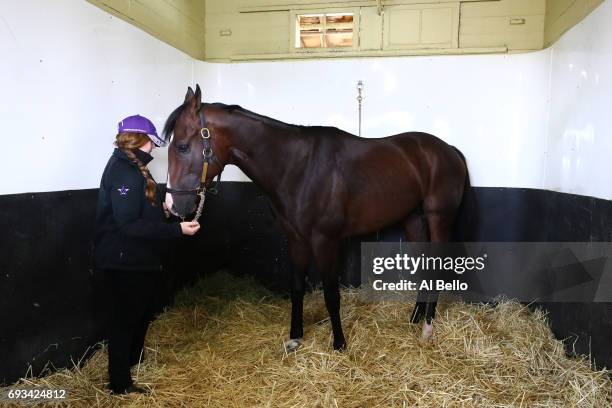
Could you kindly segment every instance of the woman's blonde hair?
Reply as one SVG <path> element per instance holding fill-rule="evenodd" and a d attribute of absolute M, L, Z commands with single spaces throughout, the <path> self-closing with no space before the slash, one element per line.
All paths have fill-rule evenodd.
<path fill-rule="evenodd" d="M 117 133 L 115 144 L 119 149 L 123 151 L 130 160 L 136 164 L 146 181 L 145 196 L 152 206 L 157 206 L 156 199 L 156 184 L 146 166 L 135 154 L 135 150 L 143 146 L 150 141 L 149 137 L 145 134 L 132 132 Z"/>

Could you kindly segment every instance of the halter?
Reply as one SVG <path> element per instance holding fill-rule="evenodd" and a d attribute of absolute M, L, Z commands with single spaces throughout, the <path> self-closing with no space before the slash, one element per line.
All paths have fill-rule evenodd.
<path fill-rule="evenodd" d="M 207 191 L 214 195 L 218 194 L 217 184 L 220 180 L 223 166 L 213 151 L 210 139 L 211 135 L 209 130 L 206 126 L 206 122 L 202 108 L 199 113 L 200 125 L 201 123 L 200 135 L 203 140 L 203 148 L 202 153 L 204 161 L 199 186 L 193 189 L 177 189 L 167 188 L 166 191 L 172 194 L 192 194 L 194 193 L 200 197 L 200 199 L 196 213 L 193 221 L 197 221 L 200 217 L 202 212 Z M 206 181 L 209 164 L 210 162 L 214 162 L 219 166 L 220 171 L 216 181 L 214 181 L 214 186 L 208 189 L 206 187 Z M 184 216 L 180 218 L 184 220 Z"/>

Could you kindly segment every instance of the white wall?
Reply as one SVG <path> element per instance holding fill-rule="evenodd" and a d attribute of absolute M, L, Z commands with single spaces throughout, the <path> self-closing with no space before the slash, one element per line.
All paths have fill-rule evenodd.
<path fill-rule="evenodd" d="M 473 185 L 540 188 L 543 177 L 547 105 L 549 52 L 538 53 L 502 55 L 416 57 L 223 64 L 197 63 L 195 77 L 202 87 L 205 100 L 239 104 L 248 109 L 289 123 L 308 125 L 332 125 L 356 134 L 358 130 L 358 119 L 356 82 L 361 79 L 365 82 L 362 135 L 366 137 L 379 137 L 414 130 L 430 132 L 461 149 L 467 157 Z M 238 169 L 232 169 L 225 178 L 247 179 Z"/>
<path fill-rule="evenodd" d="M 123 117 L 138 113 L 150 118 L 160 130 L 169 112 L 181 102 L 187 84 L 192 82 L 193 59 L 130 25 L 81 0 L 30 0 L 22 1 L 0 0 L 0 124 L 2 131 L 2 149 L 0 194 L 99 187 L 101 173 L 112 150 L 117 122 Z M 159 157 L 151 165 L 153 176 L 160 182 L 165 181 L 165 150 L 153 151 Z"/>
<path fill-rule="evenodd" d="M 0 168 L 5 176 L 0 186 L 0 194 L 98 187 L 101 172 L 111 150 L 118 119 L 137 112 L 151 118 L 160 130 L 167 115 L 181 102 L 187 85 L 201 83 L 205 100 L 235 104 L 290 123 L 309 125 L 333 125 L 357 134 L 356 81 L 364 80 L 363 136 L 376 137 L 412 130 L 429 131 L 461 149 L 467 157 L 473 185 L 542 188 L 612 199 L 612 183 L 606 183 L 612 161 L 607 157 L 611 150 L 612 108 L 612 35 L 612 0 L 607 0 L 584 21 L 564 35 L 552 48 L 528 54 L 350 59 L 222 64 L 199 62 L 82 0 L 30 0 L 17 2 L 0 0 L 0 120 L 4 152 Z M 165 181 L 165 149 L 154 150 L 153 174 L 158 181 Z M 224 180 L 247 180 L 235 167 L 224 174 Z"/>
<path fill-rule="evenodd" d="M 552 54 L 551 67 L 550 117 L 548 127 L 548 150 L 544 183 L 547 189 L 603 198 L 612 200 L 612 0 L 607 0 L 583 21 L 566 33 L 551 49 Z"/>

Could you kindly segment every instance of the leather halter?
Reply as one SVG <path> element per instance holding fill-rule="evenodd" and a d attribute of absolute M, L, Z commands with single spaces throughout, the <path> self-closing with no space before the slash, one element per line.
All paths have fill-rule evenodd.
<path fill-rule="evenodd" d="M 200 126 L 201 124 L 200 135 L 203 140 L 203 148 L 202 153 L 204 161 L 199 186 L 193 189 L 179 189 L 167 188 L 166 191 L 172 194 L 190 194 L 194 193 L 201 196 L 207 192 L 217 195 L 218 191 L 216 186 L 221 178 L 221 173 L 224 167 L 221 163 L 216 155 L 214 154 L 211 143 L 211 135 L 209 130 L 206 126 L 206 122 L 203 110 L 203 107 L 199 112 Z M 213 162 L 219 166 L 220 171 L 213 187 L 207 188 L 206 183 L 208 169 L 210 162 Z"/>

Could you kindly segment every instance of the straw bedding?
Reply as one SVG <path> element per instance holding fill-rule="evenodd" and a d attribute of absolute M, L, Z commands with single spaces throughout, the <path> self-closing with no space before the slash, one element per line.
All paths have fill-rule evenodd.
<path fill-rule="evenodd" d="M 510 407 L 612 407 L 612 383 L 609 371 L 593 371 L 586 359 L 566 358 L 561 342 L 554 339 L 542 312 L 532 312 L 518 303 L 503 301 L 495 307 L 440 300 L 433 341 L 423 345 L 419 340 L 420 328 L 407 323 L 412 305 L 401 303 L 365 303 L 358 290 L 344 290 L 342 296 L 342 318 L 349 349 L 342 353 L 332 352 L 330 327 L 321 291 L 308 295 L 305 300 L 305 344 L 295 353 L 286 354 L 282 347 L 288 331 L 290 300 L 272 295 L 249 279 L 239 278 L 220 272 L 199 282 L 196 286 L 180 293 L 173 307 L 158 317 L 147 335 L 146 360 L 132 371 L 134 380 L 151 391 L 149 395 L 111 396 L 107 391 L 107 354 L 103 347 L 80 369 L 62 370 L 40 379 L 23 379 L 20 384 L 67 390 L 70 398 L 63 406 L 80 407 L 156 407 Z"/>

